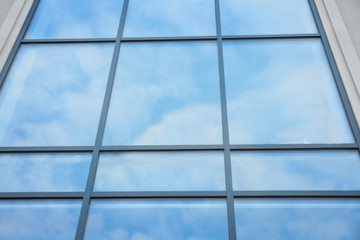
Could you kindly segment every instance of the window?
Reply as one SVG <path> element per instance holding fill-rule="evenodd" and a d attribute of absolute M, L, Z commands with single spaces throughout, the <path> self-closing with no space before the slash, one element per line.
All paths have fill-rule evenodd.
<path fill-rule="evenodd" d="M 1 77 L 0 104 L 0 239 L 30 237 L 43 240 L 55 235 L 60 239 L 129 239 L 136 238 L 161 239 L 263 239 L 269 236 L 279 239 L 299 238 L 354 239 L 359 235 L 360 185 L 359 129 L 350 108 L 313 0 L 239 0 L 107 0 L 36 0 Z M 334 225 L 342 227 L 340 231 L 328 232 Z"/>

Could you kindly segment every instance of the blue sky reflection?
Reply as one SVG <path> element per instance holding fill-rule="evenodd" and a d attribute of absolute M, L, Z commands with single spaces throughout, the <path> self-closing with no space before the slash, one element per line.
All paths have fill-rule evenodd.
<path fill-rule="evenodd" d="M 333 151 L 282 151 L 232 152 L 232 168 L 233 184 L 234 190 L 360 190 L 360 157 L 358 151 Z"/>
<path fill-rule="evenodd" d="M 220 0 L 222 31 L 223 35 L 244 35 L 267 34 L 295 34 L 318 33 L 311 10 L 307 0 L 224 0 Z"/>
<path fill-rule="evenodd" d="M 207 36 L 216 35 L 215 22 L 215 8 L 214 1 L 210 0 L 150 0 L 131 0 L 129 3 L 125 24 L 123 36 L 126 37 L 155 37 L 178 36 Z"/>
<path fill-rule="evenodd" d="M 25 38 L 33 39 L 48 38 L 48 39 L 55 38 L 116 38 L 120 16 L 122 10 L 123 0 L 108 0 L 104 1 L 94 0 L 41 0 L 31 24 L 28 30 Z"/>
<path fill-rule="evenodd" d="M 113 44 L 53 44 L 49 45 L 23 45 L 20 49 L 0 93 L 0 144 L 4 146 L 19 146 L 92 145 L 94 142 L 110 67 L 113 49 Z"/>
<path fill-rule="evenodd" d="M 241 143 L 255 144 L 280 143 L 353 143 L 354 139 L 350 128 L 325 55 L 320 40 L 316 39 L 305 39 L 301 40 L 268 40 L 246 41 L 224 41 L 224 54 L 230 138 L 232 144 Z"/>
<path fill-rule="evenodd" d="M 265 199 L 261 200 L 257 199 L 251 199 L 247 200 L 235 200 L 235 207 L 237 239 L 251 240 L 261 240 L 265 239 L 272 240 L 301 240 L 305 239 L 310 240 L 316 240 L 320 239 L 333 240 L 348 239 L 354 240 L 359 238 L 360 234 L 360 203 L 358 200 L 340 199 Z"/>
<path fill-rule="evenodd" d="M 16 200 L 12 201 L 8 200 L 0 200 L 0 239 L 3 240 L 50 240 L 48 239 L 57 240 L 74 239 L 81 206 L 81 201 L 69 200 L 59 200 L 55 201 L 47 200 Z"/>
<path fill-rule="evenodd" d="M 97 191 L 174 191 L 219 190 L 225 190 L 224 157 L 222 152 L 153 152 L 131 153 L 121 153 L 117 154 L 109 153 L 104 153 L 100 156 L 94 189 Z"/>
<path fill-rule="evenodd" d="M 110 145 L 183 144 L 214 144 L 222 142 L 220 101 L 216 42 L 189 42 L 169 43 L 126 43 L 122 44 L 105 131 L 103 145 Z"/>
<path fill-rule="evenodd" d="M 24 154 L 0 154 L 0 192 L 43 192 L 47 191 L 51 192 L 60 191 L 84 191 L 91 159 L 91 154 L 57 154 L 36 154 L 28 153 Z"/>
<path fill-rule="evenodd" d="M 213 240 L 228 239 L 227 218 L 226 202 L 221 200 L 192 200 L 186 199 L 184 200 L 93 200 L 90 206 L 89 217 L 86 228 L 85 237 L 86 240 L 96 239 L 97 240 L 103 239 L 132 240 Z"/>

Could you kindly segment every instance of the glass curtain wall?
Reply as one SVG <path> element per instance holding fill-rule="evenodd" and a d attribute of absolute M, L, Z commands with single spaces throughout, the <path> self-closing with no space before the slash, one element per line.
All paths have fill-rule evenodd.
<path fill-rule="evenodd" d="M 347 98 L 313 0 L 105 0 L 36 0 L 0 78 L 0 239 L 164 239 L 168 240 L 223 239 L 356 239 L 360 236 L 360 158 L 359 151 L 360 133 Z"/>

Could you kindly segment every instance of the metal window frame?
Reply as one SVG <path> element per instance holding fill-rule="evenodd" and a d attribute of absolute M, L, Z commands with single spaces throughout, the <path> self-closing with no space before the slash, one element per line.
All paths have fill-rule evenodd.
<path fill-rule="evenodd" d="M 234 191 L 232 186 L 231 151 L 265 151 L 340 150 L 349 150 L 360 151 L 360 131 L 347 96 L 319 15 L 314 0 L 308 0 L 309 5 L 319 32 L 312 34 L 278 34 L 256 35 L 221 35 L 220 0 L 214 0 L 216 27 L 216 36 L 190 36 L 122 38 L 128 6 L 130 0 L 124 0 L 123 4 L 116 38 L 85 38 L 63 39 L 24 39 L 27 30 L 41 0 L 35 0 L 0 76 L 0 89 L 3 84 L 20 47 L 26 44 L 69 44 L 98 43 L 114 43 L 115 45 L 99 122 L 94 146 L 58 146 L 0 147 L 0 154 L 7 153 L 92 153 L 92 158 L 86 186 L 83 192 L 0 192 L 0 200 L 11 199 L 82 199 L 82 206 L 79 217 L 75 239 L 83 239 L 87 217 L 92 199 L 127 198 L 135 199 L 140 198 L 173 198 L 177 199 L 194 198 L 200 198 L 209 199 L 218 198 L 227 200 L 228 231 L 229 239 L 236 240 L 235 210 L 234 205 L 235 199 L 244 198 L 351 198 L 360 199 L 360 191 Z M 223 52 L 223 41 L 234 40 L 264 40 L 266 39 L 320 39 L 322 43 L 350 126 L 356 142 L 352 144 L 230 144 L 229 135 Z M 122 43 L 141 42 L 179 42 L 181 41 L 212 41 L 217 43 L 221 114 L 222 122 L 223 144 L 203 145 L 155 145 L 133 146 L 103 146 L 102 142 L 115 76 L 117 64 Z M 225 179 L 226 191 L 153 191 L 145 192 L 141 191 L 127 192 L 106 191 L 102 192 L 93 190 L 99 157 L 102 152 L 141 152 L 178 151 L 220 151 L 224 152 Z"/>

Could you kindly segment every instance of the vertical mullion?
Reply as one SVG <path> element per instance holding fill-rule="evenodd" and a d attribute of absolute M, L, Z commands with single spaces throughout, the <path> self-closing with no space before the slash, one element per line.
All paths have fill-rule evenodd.
<path fill-rule="evenodd" d="M 20 47 L 22 39 L 23 39 L 29 26 L 31 21 L 33 17 L 40 0 L 35 0 L 29 12 L 27 17 L 14 45 L 10 54 L 4 66 L 0 76 L 0 88 L 1 88 L 5 80 L 5 78 L 9 70 L 12 63 L 15 58 L 16 54 Z"/>
<path fill-rule="evenodd" d="M 348 119 L 350 126 L 359 150 L 360 152 L 360 136 L 359 127 L 357 123 L 350 104 L 349 100 L 347 96 L 346 91 L 342 82 L 341 77 L 339 72 L 329 43 L 319 15 L 317 11 L 316 4 L 315 6 L 314 0 L 308 0 L 310 5 L 311 10 L 313 14 L 315 22 L 319 31 L 325 52 L 333 75 L 335 80 L 336 85 Z"/>
<path fill-rule="evenodd" d="M 229 240 L 235 240 L 236 238 L 235 212 L 234 207 L 234 194 L 232 184 L 231 159 L 230 145 L 229 134 L 228 122 L 227 111 L 226 94 L 225 79 L 224 67 L 223 50 L 222 37 L 221 28 L 220 11 L 219 0 L 215 0 L 215 6 L 216 28 L 217 38 L 218 60 L 219 71 L 220 91 L 221 103 L 222 125 L 223 136 L 224 152 L 225 178 L 226 183 L 227 205 L 228 220 L 228 224 Z"/>
<path fill-rule="evenodd" d="M 101 115 L 94 148 L 88 178 L 83 200 L 82 206 L 79 218 L 75 239 L 79 240 L 83 239 L 86 223 L 88 213 L 90 204 L 91 193 L 93 188 L 100 152 L 100 150 L 104 133 L 105 125 L 110 102 L 111 96 L 115 75 L 119 54 L 120 52 L 121 40 L 124 27 L 127 8 L 129 0 L 124 0 L 116 41 L 113 54 L 111 66 L 106 89 Z"/>

